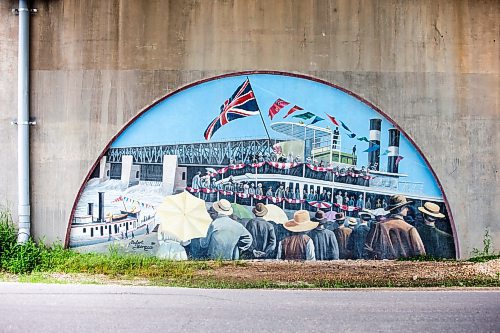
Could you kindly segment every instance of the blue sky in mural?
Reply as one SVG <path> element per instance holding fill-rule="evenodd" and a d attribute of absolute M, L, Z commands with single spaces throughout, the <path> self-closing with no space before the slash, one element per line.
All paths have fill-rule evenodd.
<path fill-rule="evenodd" d="M 277 133 L 270 128 L 271 123 L 282 121 L 285 114 L 295 104 L 305 109 L 295 113 L 311 112 L 325 119 L 314 125 L 322 127 L 334 127 L 325 114 L 325 112 L 344 122 L 359 137 L 369 137 L 369 118 L 382 118 L 381 145 L 381 153 L 388 148 L 388 130 L 393 127 L 390 122 L 367 105 L 355 98 L 335 88 L 310 80 L 280 75 L 262 74 L 248 75 L 271 138 L 286 138 L 283 134 Z M 211 81 L 191 87 L 164 100 L 143 114 L 134 122 L 112 143 L 112 147 L 131 147 L 183 143 L 206 142 L 203 135 L 208 125 L 220 112 L 220 107 L 246 78 L 246 76 L 234 76 Z M 402 134 L 400 144 L 400 155 L 405 158 L 399 163 L 399 172 L 409 176 L 404 181 L 413 182 L 420 182 L 424 184 L 424 193 L 430 196 L 442 197 L 442 195 L 432 175 L 420 155 Z M 261 117 L 253 116 L 233 121 L 219 129 L 212 137 L 210 141 L 223 141 L 256 138 L 267 138 Z M 349 138 L 346 131 L 341 126 L 339 129 L 342 136 L 342 151 L 351 153 L 353 145 L 357 145 L 358 166 L 367 165 L 368 154 L 362 151 L 368 148 L 368 143 Z M 271 121 L 268 115 L 269 108 L 278 97 L 291 103 Z M 381 169 L 385 170 L 387 166 L 387 156 L 380 155 Z M 289 117 L 285 121 L 299 122 L 301 119 Z M 303 122 L 310 123 L 312 119 Z"/>

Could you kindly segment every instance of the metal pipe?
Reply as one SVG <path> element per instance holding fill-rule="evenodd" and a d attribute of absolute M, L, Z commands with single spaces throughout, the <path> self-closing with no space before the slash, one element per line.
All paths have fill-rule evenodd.
<path fill-rule="evenodd" d="M 19 0 L 18 17 L 19 15 L 19 35 L 18 58 L 18 118 L 17 122 L 18 128 L 18 219 L 19 223 L 18 240 L 19 243 L 26 243 L 30 236 L 30 189 L 29 166 L 29 21 L 30 11 L 26 0 Z"/>

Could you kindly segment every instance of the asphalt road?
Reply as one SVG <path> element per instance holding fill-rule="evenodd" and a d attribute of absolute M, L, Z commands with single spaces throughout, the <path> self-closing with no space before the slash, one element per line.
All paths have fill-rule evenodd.
<path fill-rule="evenodd" d="M 312 290 L 214 290 L 171 288 L 85 285 L 60 285 L 0 283 L 0 332 L 86 332 L 219 332 L 406 332 L 500 332 L 500 290 L 450 291 L 355 290 L 330 291 Z"/>

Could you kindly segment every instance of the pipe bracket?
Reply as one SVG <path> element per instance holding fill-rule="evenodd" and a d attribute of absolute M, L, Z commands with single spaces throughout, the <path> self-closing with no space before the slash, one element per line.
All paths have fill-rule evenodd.
<path fill-rule="evenodd" d="M 18 16 L 20 12 L 29 12 L 30 14 L 34 14 L 38 13 L 38 10 L 34 8 L 33 9 L 25 8 L 13 8 L 11 11 L 14 15 Z"/>
<path fill-rule="evenodd" d="M 37 124 L 36 121 L 22 121 L 20 122 L 16 120 L 10 122 L 12 123 L 10 124 L 15 125 L 28 125 L 33 126 Z"/>

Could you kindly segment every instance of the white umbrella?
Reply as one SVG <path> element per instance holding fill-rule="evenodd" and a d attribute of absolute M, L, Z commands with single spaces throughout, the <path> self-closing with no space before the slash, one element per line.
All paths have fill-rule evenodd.
<path fill-rule="evenodd" d="M 289 219 L 286 214 L 279 206 L 272 204 L 268 204 L 266 205 L 265 205 L 268 210 L 267 214 L 263 217 L 265 220 L 269 221 L 273 221 L 278 224 L 283 224 L 290 220 Z"/>
<path fill-rule="evenodd" d="M 160 219 L 160 228 L 159 232 L 168 232 L 175 236 L 181 241 L 186 241 L 194 238 L 205 237 L 209 226 L 212 220 L 206 209 L 205 201 L 198 198 L 185 191 L 179 194 L 167 196 L 157 209 L 158 215 Z"/>

